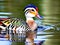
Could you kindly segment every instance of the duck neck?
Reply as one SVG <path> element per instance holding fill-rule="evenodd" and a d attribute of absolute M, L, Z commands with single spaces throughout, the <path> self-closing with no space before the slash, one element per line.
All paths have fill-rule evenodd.
<path fill-rule="evenodd" d="M 26 22 L 29 26 L 31 29 L 32 30 L 34 31 L 37 27 L 37 25 L 34 20 L 33 18 L 26 18 Z"/>

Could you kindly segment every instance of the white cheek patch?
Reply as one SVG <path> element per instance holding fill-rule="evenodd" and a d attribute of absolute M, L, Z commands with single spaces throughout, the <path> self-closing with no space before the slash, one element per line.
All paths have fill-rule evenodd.
<path fill-rule="evenodd" d="M 35 17 L 35 15 L 30 13 L 28 13 L 24 15 L 26 15 L 26 17 Z"/>

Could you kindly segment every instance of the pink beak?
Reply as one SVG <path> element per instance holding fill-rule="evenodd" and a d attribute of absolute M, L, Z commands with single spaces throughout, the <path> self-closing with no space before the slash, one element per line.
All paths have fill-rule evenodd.
<path fill-rule="evenodd" d="M 38 14 L 35 16 L 40 19 L 43 19 L 43 17 Z"/>

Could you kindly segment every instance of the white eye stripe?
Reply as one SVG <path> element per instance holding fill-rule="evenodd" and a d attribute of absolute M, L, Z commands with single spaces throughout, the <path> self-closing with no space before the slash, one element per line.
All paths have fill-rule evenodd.
<path fill-rule="evenodd" d="M 28 12 L 28 11 L 24 13 L 26 14 L 30 12 Z"/>
<path fill-rule="evenodd" d="M 24 12 L 26 12 L 26 10 L 33 9 L 35 12 L 36 10 L 35 9 L 30 7 L 31 8 L 26 8 Z"/>
<path fill-rule="evenodd" d="M 27 11 L 31 9 L 27 9 L 27 10 L 23 12 L 29 12 Z"/>

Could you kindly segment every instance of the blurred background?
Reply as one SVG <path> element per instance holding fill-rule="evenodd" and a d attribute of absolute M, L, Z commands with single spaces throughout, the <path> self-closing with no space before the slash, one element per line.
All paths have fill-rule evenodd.
<path fill-rule="evenodd" d="M 39 14 L 44 17 L 43 22 L 45 24 L 55 24 L 53 25 L 58 24 L 58 25 L 56 25 L 60 27 L 60 23 L 59 25 L 60 22 L 60 0 L 0 0 L 0 18 L 14 17 L 18 18 L 22 18 L 24 21 L 25 19 L 24 11 L 23 10 L 25 6 L 29 4 L 33 4 L 37 6 L 39 9 Z M 43 43 L 45 44 L 42 45 L 60 45 L 60 31 L 52 31 L 55 33 L 51 35 L 55 35 L 46 39 L 49 39 Z M 59 28 L 59 30 L 60 30 L 60 29 Z M 13 43 L 13 45 L 14 45 L 14 44 Z"/>

